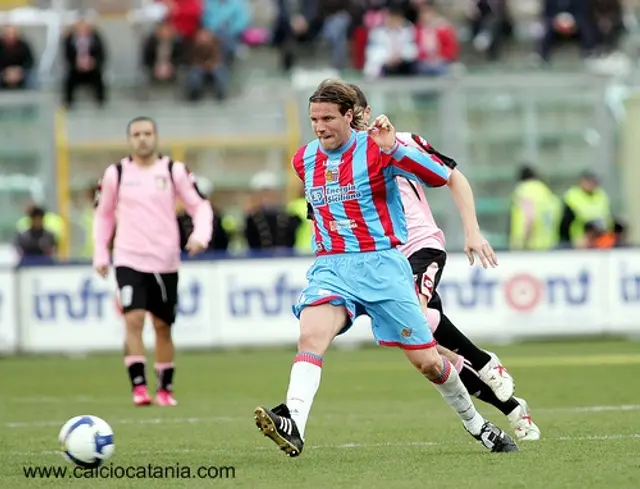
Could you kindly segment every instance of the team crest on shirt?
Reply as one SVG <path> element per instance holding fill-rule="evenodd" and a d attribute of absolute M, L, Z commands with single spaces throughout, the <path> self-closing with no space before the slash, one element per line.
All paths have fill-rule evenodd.
<path fill-rule="evenodd" d="M 327 183 L 338 183 L 339 181 L 339 169 L 337 168 L 328 168 L 325 173 L 325 178 Z"/>
<path fill-rule="evenodd" d="M 157 176 L 155 177 L 156 187 L 161 190 L 164 190 L 168 188 L 168 179 L 165 177 L 161 176 Z"/>

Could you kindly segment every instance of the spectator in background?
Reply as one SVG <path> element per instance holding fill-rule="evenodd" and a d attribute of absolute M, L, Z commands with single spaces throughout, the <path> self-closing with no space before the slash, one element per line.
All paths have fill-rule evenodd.
<path fill-rule="evenodd" d="M 249 6 L 246 0 L 204 0 L 204 11 L 202 17 L 202 26 L 212 32 L 219 39 L 222 49 L 223 57 L 223 61 L 227 66 L 231 65 L 236 55 L 238 46 L 241 42 L 242 35 L 251 23 L 251 14 Z"/>
<path fill-rule="evenodd" d="M 253 199 L 245 216 L 245 236 L 248 246 L 252 250 L 263 250 L 277 248 L 294 248 L 298 221 L 286 211 L 280 203 L 280 197 L 281 189 L 276 175 L 267 171 L 256 174 L 250 184 L 254 192 Z"/>
<path fill-rule="evenodd" d="M 29 214 L 29 226 L 26 230 L 19 232 L 16 238 L 15 245 L 18 252 L 23 258 L 38 257 L 48 257 L 52 258 L 56 255 L 57 241 L 53 233 L 44 228 L 45 209 L 38 207 L 33 207 Z"/>
<path fill-rule="evenodd" d="M 167 21 L 172 25 L 176 33 L 186 42 L 191 41 L 201 26 L 201 19 L 203 12 L 203 0 L 157 0 L 161 3 L 165 4 L 168 9 Z"/>
<path fill-rule="evenodd" d="M 20 36 L 18 29 L 14 26 L 9 26 L 2 27 L 2 35 L 0 39 L 0 89 L 4 90 L 33 88 L 33 76 L 34 60 L 32 50 L 28 42 Z"/>
<path fill-rule="evenodd" d="M 620 0 L 588 0 L 590 9 L 590 16 L 594 25 L 597 49 L 605 53 L 609 53 L 617 49 L 620 36 L 623 30 L 623 9 Z"/>
<path fill-rule="evenodd" d="M 583 54 L 585 58 L 592 55 L 596 44 L 593 19 L 590 15 L 588 0 L 545 0 L 544 4 L 543 15 L 544 34 L 540 46 L 540 56 L 544 62 L 549 62 L 552 46 L 561 38 L 568 39 L 579 38 Z"/>
<path fill-rule="evenodd" d="M 616 236 L 613 231 L 609 231 L 603 227 L 601 222 L 597 221 L 590 222 L 587 222 L 584 227 L 584 235 L 581 241 L 577 244 L 577 248 L 596 249 L 610 249 L 616 247 Z"/>
<path fill-rule="evenodd" d="M 100 106 L 106 102 L 106 89 L 103 76 L 104 69 L 107 57 L 106 48 L 102 38 L 98 31 L 84 19 L 80 19 L 75 24 L 72 29 L 65 37 L 63 43 L 63 49 L 66 66 L 64 86 L 64 104 L 69 108 L 73 105 L 76 91 L 79 86 L 86 85 L 91 87 Z"/>
<path fill-rule="evenodd" d="M 375 78 L 383 76 L 408 75 L 415 73 L 418 50 L 415 39 L 415 30 L 413 25 L 406 20 L 403 9 L 397 6 L 393 6 L 388 9 L 385 24 L 372 30 L 369 35 L 365 58 L 364 75 L 369 78 Z"/>
<path fill-rule="evenodd" d="M 622 220 L 616 219 L 614 226 L 614 231 L 616 238 L 616 247 L 623 247 L 628 246 L 627 226 Z"/>
<path fill-rule="evenodd" d="M 188 63 L 187 83 L 188 97 L 189 101 L 197 101 L 201 99 L 204 89 L 208 82 L 212 82 L 215 95 L 218 100 L 224 100 L 227 92 L 228 76 L 228 68 L 224 62 L 223 49 L 219 40 L 212 32 L 202 27 L 198 32 L 193 44 L 190 47 L 187 59 Z"/>
<path fill-rule="evenodd" d="M 45 213 L 43 219 L 43 227 L 55 236 L 57 244 L 61 242 L 65 236 L 66 226 L 63 218 L 57 213 L 45 210 Z M 25 204 L 25 215 L 16 222 L 16 229 L 18 233 L 22 233 L 28 230 L 31 226 L 31 215 L 36 208 L 43 208 L 36 205 L 33 200 L 29 199 Z"/>
<path fill-rule="evenodd" d="M 331 53 L 331 63 L 332 67 L 339 70 L 344 69 L 348 66 L 350 60 L 349 43 L 349 34 L 359 11 L 360 6 L 357 0 L 301 0 L 299 12 L 294 14 L 285 0 L 279 0 L 273 43 L 281 49 L 282 66 L 285 71 L 291 69 L 295 61 L 294 51 L 298 44 L 315 42 L 320 36 L 327 45 Z"/>
<path fill-rule="evenodd" d="M 159 83 L 174 81 L 176 79 L 178 68 L 182 59 L 183 49 L 183 44 L 173 27 L 167 20 L 157 25 L 155 31 L 148 36 L 143 46 L 143 64 L 149 81 Z"/>
<path fill-rule="evenodd" d="M 295 234 L 296 235 L 294 247 L 297 252 L 303 254 L 312 254 L 312 245 L 313 227 L 312 222 L 309 218 L 309 206 L 307 202 L 304 189 L 304 185 L 300 183 L 300 188 L 298 197 L 287 204 L 287 211 L 291 216 L 296 227 Z"/>
<path fill-rule="evenodd" d="M 416 30 L 416 42 L 418 50 L 418 57 L 416 67 L 418 74 L 425 75 L 442 75 L 447 73 L 450 65 L 458 59 L 459 53 L 459 47 L 456 30 L 451 23 L 437 13 L 434 0 L 428 0 L 420 7 Z"/>
<path fill-rule="evenodd" d="M 520 170 L 519 182 L 512 195 L 510 222 L 510 233 L 509 244 L 511 250 L 549 250 L 555 248 L 558 244 L 558 229 L 561 212 L 561 203 L 549 188 L 539 177 L 534 169 L 529 166 L 525 166 Z"/>
<path fill-rule="evenodd" d="M 591 172 L 584 172 L 581 176 L 577 185 L 570 188 L 565 194 L 563 200 L 563 213 L 559 230 L 561 243 L 565 246 L 577 247 L 584 241 L 585 233 L 585 227 L 587 223 L 607 231 L 613 230 L 613 219 L 609 199 L 606 193 L 600 186 L 597 176 Z"/>
<path fill-rule="evenodd" d="M 198 189 L 203 197 L 207 198 L 212 205 L 213 215 L 213 230 L 212 237 L 208 246 L 207 251 L 213 251 L 224 252 L 228 251 L 229 246 L 231 239 L 231 235 L 234 230 L 230 219 L 223 214 L 221 210 L 215 207 L 211 201 L 213 190 L 213 184 L 207 179 L 203 177 L 198 177 L 197 183 Z M 188 239 L 194 228 L 192 219 L 181 204 L 178 210 L 178 219 L 181 243 L 181 247 L 184 251 Z"/>
<path fill-rule="evenodd" d="M 513 23 L 508 8 L 507 0 L 471 0 L 471 8 L 469 18 L 474 47 L 479 51 L 485 52 L 489 61 L 495 61 L 499 60 L 501 48 L 506 37 L 512 35 Z"/>

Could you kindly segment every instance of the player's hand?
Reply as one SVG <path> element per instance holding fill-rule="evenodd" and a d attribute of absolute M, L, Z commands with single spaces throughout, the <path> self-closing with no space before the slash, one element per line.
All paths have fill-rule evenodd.
<path fill-rule="evenodd" d="M 470 265 L 474 265 L 475 259 L 474 254 L 478 256 L 482 265 L 486 270 L 490 265 L 491 268 L 498 266 L 498 263 L 496 254 L 492 247 L 484 237 L 480 231 L 474 231 L 466 236 L 464 250 L 468 258 Z"/>
<path fill-rule="evenodd" d="M 96 271 L 102 278 L 106 278 L 106 277 L 108 273 L 109 269 L 108 265 L 98 265 L 94 267 Z"/>
<path fill-rule="evenodd" d="M 396 143 L 396 132 L 394 127 L 391 123 L 386 115 L 379 115 L 368 129 L 369 135 L 380 148 L 385 151 L 391 151 Z"/>
<path fill-rule="evenodd" d="M 188 239 L 188 241 L 185 248 L 188 252 L 189 257 L 192 257 L 204 251 L 205 251 L 206 247 L 191 235 Z"/>

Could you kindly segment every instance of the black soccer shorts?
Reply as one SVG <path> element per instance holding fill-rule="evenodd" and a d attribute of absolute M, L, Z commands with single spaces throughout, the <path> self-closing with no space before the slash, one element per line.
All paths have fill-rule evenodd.
<path fill-rule="evenodd" d="M 138 271 L 128 267 L 116 267 L 115 271 L 118 288 L 118 301 L 123 313 L 135 310 L 145 310 L 151 314 L 169 325 L 173 324 L 176 318 L 178 301 L 178 273 L 147 273 Z"/>
<path fill-rule="evenodd" d="M 442 314 L 442 303 L 436 289 L 440 282 L 444 267 L 446 263 L 446 251 L 430 248 L 423 248 L 411 255 L 408 259 L 411 266 L 417 292 L 423 295 L 427 298 L 429 308 L 438 310 Z"/>

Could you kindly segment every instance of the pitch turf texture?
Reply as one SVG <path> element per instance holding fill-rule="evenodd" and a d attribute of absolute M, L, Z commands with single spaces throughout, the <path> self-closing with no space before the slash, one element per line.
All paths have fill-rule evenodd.
<path fill-rule="evenodd" d="M 307 430 L 307 446 L 299 458 L 289 459 L 255 428 L 252 411 L 257 404 L 276 405 L 285 396 L 293 350 L 179 353 L 175 392 L 180 404 L 176 408 L 132 407 L 122 360 L 114 355 L 83 358 L 39 357 L 8 358 L 0 360 L 0 488 L 36 487 L 169 488 L 232 487 L 257 488 L 431 488 L 452 487 L 482 489 L 613 489 L 640 488 L 640 342 L 600 341 L 596 342 L 528 344 L 494 348 L 517 379 L 517 394 L 527 399 L 544 436 L 540 442 L 522 442 L 520 454 L 490 454 L 466 434 L 454 413 L 444 403 L 438 393 L 414 370 L 397 349 L 376 348 L 353 351 L 333 350 L 326 356 L 322 382 Z M 116 479 L 24 478 L 25 467 L 67 466 L 57 451 L 57 432 L 65 420 L 77 414 L 94 414 L 108 420 L 115 430 L 116 453 L 106 466 L 156 466 L 185 467 L 193 473 L 200 466 L 218 467 L 218 478 Z M 506 428 L 508 422 L 496 409 L 476 402 L 484 414 Z M 236 477 L 225 476 L 222 467 L 233 467 Z"/>

